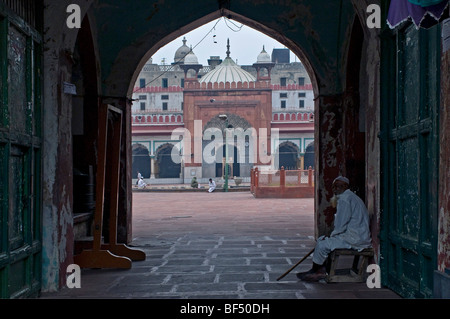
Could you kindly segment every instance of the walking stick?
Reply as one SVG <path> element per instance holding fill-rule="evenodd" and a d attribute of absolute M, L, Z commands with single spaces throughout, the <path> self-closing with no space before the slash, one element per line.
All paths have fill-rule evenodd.
<path fill-rule="evenodd" d="M 303 258 L 287 271 L 281 276 L 276 280 L 278 281 L 283 278 L 295 268 L 301 263 L 314 252 L 315 248 L 314 247 L 311 251 L 306 254 Z"/>

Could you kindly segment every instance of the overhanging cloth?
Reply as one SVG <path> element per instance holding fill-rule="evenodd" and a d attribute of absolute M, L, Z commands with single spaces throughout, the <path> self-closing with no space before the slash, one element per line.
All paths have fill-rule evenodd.
<path fill-rule="evenodd" d="M 450 0 L 392 0 L 388 12 L 387 23 L 392 30 L 402 23 L 411 19 L 417 29 L 422 28 L 430 28 L 438 22 L 447 6 Z"/>
<path fill-rule="evenodd" d="M 442 2 L 445 0 L 408 0 L 410 3 L 424 7 L 425 7 L 437 4 Z"/>

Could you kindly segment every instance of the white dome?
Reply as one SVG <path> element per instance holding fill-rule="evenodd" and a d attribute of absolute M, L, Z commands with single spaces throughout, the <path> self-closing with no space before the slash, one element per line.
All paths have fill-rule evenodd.
<path fill-rule="evenodd" d="M 198 64 L 198 60 L 197 56 L 192 52 L 194 51 L 190 51 L 185 57 L 184 59 L 184 63 L 185 65 Z"/>
<path fill-rule="evenodd" d="M 190 49 L 186 44 L 187 39 L 183 38 L 183 44 L 180 48 L 179 47 L 175 53 L 174 58 L 174 63 L 183 63 L 184 61 L 185 56 L 190 52 Z"/>
<path fill-rule="evenodd" d="M 222 63 L 202 77 L 199 82 L 201 83 L 205 82 L 206 83 L 210 82 L 214 83 L 227 82 L 254 82 L 256 81 L 255 77 L 248 72 L 239 67 L 230 57 L 226 57 Z"/>
<path fill-rule="evenodd" d="M 265 51 L 265 50 L 263 45 L 263 50 L 261 52 L 258 56 L 257 59 L 257 63 L 269 63 L 271 62 L 271 58 L 269 54 Z"/>
<path fill-rule="evenodd" d="M 217 83 L 224 82 L 222 83 L 231 82 L 255 82 L 256 78 L 248 72 L 244 70 L 235 63 L 230 57 L 230 51 L 229 38 L 227 41 L 227 56 L 222 63 L 209 72 L 200 79 L 200 83 Z"/>

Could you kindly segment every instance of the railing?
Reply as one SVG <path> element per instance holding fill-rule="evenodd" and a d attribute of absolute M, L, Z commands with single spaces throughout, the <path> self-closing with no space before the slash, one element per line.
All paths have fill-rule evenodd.
<path fill-rule="evenodd" d="M 135 125 L 143 124 L 147 125 L 152 124 L 178 124 L 183 123 L 183 113 L 175 112 L 169 112 L 165 113 L 156 113 L 138 114 L 132 113 L 132 124 Z"/>
<path fill-rule="evenodd" d="M 276 91 L 281 90 L 283 91 L 288 90 L 301 90 L 305 91 L 308 90 L 313 90 L 312 84 L 299 85 L 297 84 L 288 84 L 284 86 L 283 86 L 279 84 L 272 84 L 271 86 L 272 90 Z"/>
<path fill-rule="evenodd" d="M 300 112 L 287 109 L 282 111 L 278 110 L 277 110 L 272 113 L 272 119 L 274 122 L 295 121 L 299 121 L 310 122 L 314 120 L 314 112 Z"/>
<path fill-rule="evenodd" d="M 307 170 L 285 170 L 283 166 L 280 170 L 259 171 L 257 168 L 251 170 L 251 178 L 250 189 L 255 197 L 313 197 L 314 191 L 314 171 L 311 167 Z"/>

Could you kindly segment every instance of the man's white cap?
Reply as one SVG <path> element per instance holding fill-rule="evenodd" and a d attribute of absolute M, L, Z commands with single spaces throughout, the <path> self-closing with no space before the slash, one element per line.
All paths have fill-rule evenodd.
<path fill-rule="evenodd" d="M 337 181 L 341 181 L 347 183 L 349 186 L 349 179 L 345 177 L 341 176 L 338 176 L 338 177 L 334 179 L 333 184 Z"/>

